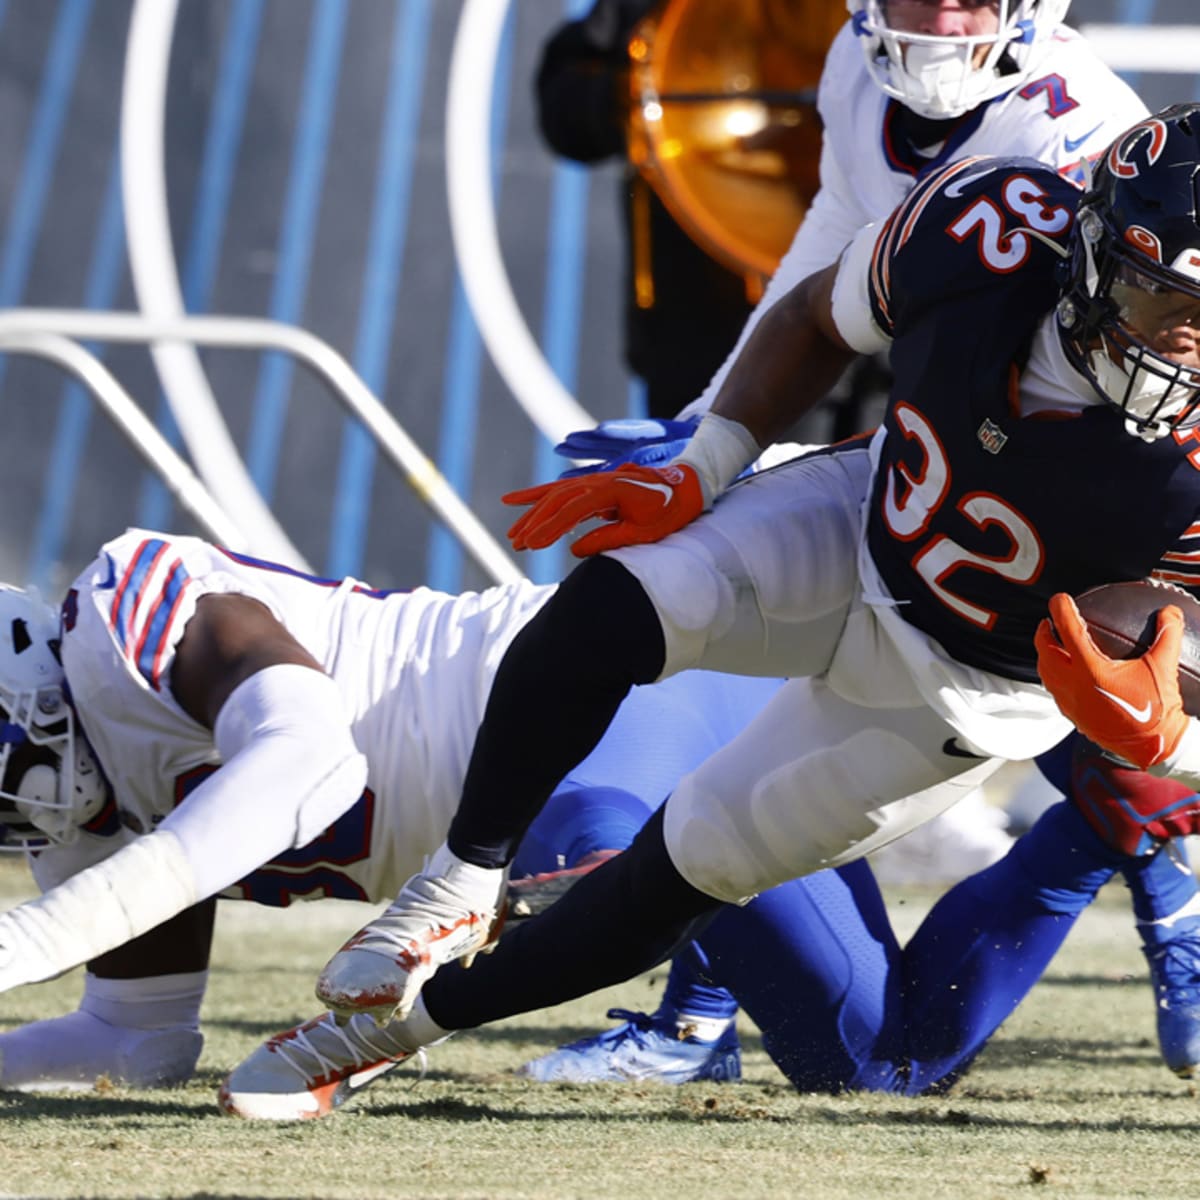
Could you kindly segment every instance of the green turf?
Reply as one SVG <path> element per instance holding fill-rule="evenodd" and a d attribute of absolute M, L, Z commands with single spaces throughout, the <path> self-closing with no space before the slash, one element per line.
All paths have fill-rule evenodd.
<path fill-rule="evenodd" d="M 309 998 L 314 974 L 341 937 L 364 918 L 360 907 L 325 903 L 277 913 L 231 904 L 223 906 L 204 1022 L 207 1040 L 197 1079 L 186 1088 L 158 1093 L 108 1087 L 73 1095 L 0 1096 L 0 1195 L 68 1196 L 533 1197 L 829 1197 L 1192 1196 L 1195 1192 L 1197 1098 L 1157 1060 L 1151 999 L 1122 888 L 1110 887 L 1084 918 L 1047 976 L 950 1096 L 919 1101 L 864 1095 L 838 1097 L 798 1095 L 784 1083 L 745 1024 L 745 1081 L 737 1085 L 545 1087 L 518 1081 L 509 1072 L 528 1056 L 600 1025 L 607 1005 L 652 1006 L 658 986 L 649 979 L 451 1041 L 431 1053 L 427 1077 L 414 1085 L 415 1072 L 396 1072 L 330 1120 L 291 1127 L 249 1124 L 220 1117 L 212 1098 L 223 1074 L 261 1038 L 315 1012 Z M 0 1023 L 7 1025 L 71 1009 L 81 986 L 77 974 L 0 997 Z M 910 929 L 928 904 L 929 895 L 908 891 L 889 895 L 898 927 Z"/>

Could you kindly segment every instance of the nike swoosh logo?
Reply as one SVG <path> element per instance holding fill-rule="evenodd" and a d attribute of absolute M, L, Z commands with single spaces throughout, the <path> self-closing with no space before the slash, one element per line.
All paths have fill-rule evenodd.
<path fill-rule="evenodd" d="M 972 173 L 955 179 L 945 187 L 944 191 L 947 196 L 953 198 L 961 197 L 964 189 L 972 183 L 992 173 L 992 167 L 982 171 Z"/>
<path fill-rule="evenodd" d="M 956 738 L 951 737 L 944 742 L 942 748 L 943 754 L 950 757 L 966 758 L 974 760 L 979 760 L 985 757 L 972 751 L 967 750 L 958 742 Z"/>
<path fill-rule="evenodd" d="M 1079 149 L 1101 126 L 1102 123 L 1095 126 L 1077 139 L 1068 138 L 1064 136 L 1064 147 L 1069 154 Z"/>
<path fill-rule="evenodd" d="M 1127 713 L 1136 721 L 1143 724 L 1149 721 L 1152 711 L 1152 702 L 1147 702 L 1143 708 L 1136 708 L 1126 700 L 1097 686 L 1096 690 Z"/>
<path fill-rule="evenodd" d="M 673 493 L 671 488 L 665 484 L 658 484 L 645 481 L 623 478 L 619 482 L 629 485 L 660 493 L 663 499 L 664 506 L 670 503 Z"/>
<path fill-rule="evenodd" d="M 361 1089 L 383 1074 L 395 1067 L 403 1059 L 387 1059 L 368 1066 L 350 1075 L 346 1080 L 347 1088 L 352 1091 Z"/>

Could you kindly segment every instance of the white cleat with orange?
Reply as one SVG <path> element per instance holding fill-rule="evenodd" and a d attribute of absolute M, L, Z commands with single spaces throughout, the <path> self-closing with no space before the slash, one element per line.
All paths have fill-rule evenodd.
<path fill-rule="evenodd" d="M 330 1012 L 272 1037 L 235 1068 L 219 1089 L 218 1104 L 224 1114 L 253 1120 L 294 1121 L 326 1117 L 392 1068 L 416 1055 L 423 1059 L 423 1051 L 408 1048 L 399 1028 L 379 1028 L 368 1015 L 360 1015 L 341 1025 Z"/>
<path fill-rule="evenodd" d="M 462 861 L 444 845 L 431 857 L 424 871 L 409 879 L 389 909 L 350 938 L 325 966 L 318 979 L 316 993 L 319 1000 L 341 1017 L 363 1012 L 372 1014 L 380 1025 L 407 1016 L 423 985 L 442 965 L 460 959 L 469 960 L 493 943 L 499 931 L 506 883 L 506 870 L 483 868 Z"/>

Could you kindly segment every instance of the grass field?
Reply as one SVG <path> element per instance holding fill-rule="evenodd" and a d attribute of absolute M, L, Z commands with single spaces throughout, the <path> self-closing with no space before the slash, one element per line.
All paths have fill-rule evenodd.
<path fill-rule="evenodd" d="M 1110 887 L 1083 919 L 1049 973 L 951 1096 L 929 1100 L 797 1094 L 784 1084 L 747 1023 L 743 1084 L 679 1086 L 541 1086 L 517 1081 L 509 1071 L 540 1050 L 599 1026 L 609 1003 L 652 1007 L 658 989 L 649 977 L 606 993 L 453 1040 L 432 1052 L 425 1080 L 397 1071 L 326 1122 L 284 1127 L 251 1124 L 220 1117 L 213 1099 L 222 1075 L 265 1036 L 312 1014 L 311 981 L 340 937 L 362 923 L 362 907 L 328 902 L 275 912 L 224 904 L 204 1021 L 207 1041 L 197 1078 L 184 1089 L 147 1093 L 106 1086 L 76 1095 L 0 1096 L 0 1196 L 453 1197 L 841 1197 L 1131 1197 L 1194 1196 L 1199 1105 L 1192 1087 L 1170 1076 L 1156 1055 L 1152 1002 L 1122 888 Z M 0 997 L 0 1024 L 8 1025 L 70 1010 L 79 998 L 77 974 Z M 889 894 L 898 930 L 912 929 L 931 896 L 907 889 Z M 0 873 L 6 905 L 25 880 L 7 866 Z"/>

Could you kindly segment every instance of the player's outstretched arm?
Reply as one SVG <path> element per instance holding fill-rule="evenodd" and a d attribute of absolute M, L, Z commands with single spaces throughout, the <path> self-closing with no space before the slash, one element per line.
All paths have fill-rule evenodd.
<path fill-rule="evenodd" d="M 201 726 L 210 727 L 223 764 L 150 834 L 133 841 L 105 860 L 73 876 L 45 894 L 0 916 L 0 990 L 45 979 L 113 950 L 230 885 L 289 848 L 308 843 L 355 803 L 366 782 L 367 766 L 351 735 L 350 722 L 336 685 L 262 604 L 241 595 L 202 596 L 178 645 L 171 669 L 171 690 L 181 705 Z"/>
<path fill-rule="evenodd" d="M 728 374 L 709 411 L 743 426 L 762 448 L 786 437 L 792 426 L 826 396 L 856 354 L 843 337 L 834 318 L 834 295 L 842 266 L 837 262 L 798 283 L 770 309 L 754 330 Z M 703 420 L 696 437 L 703 435 Z"/>

